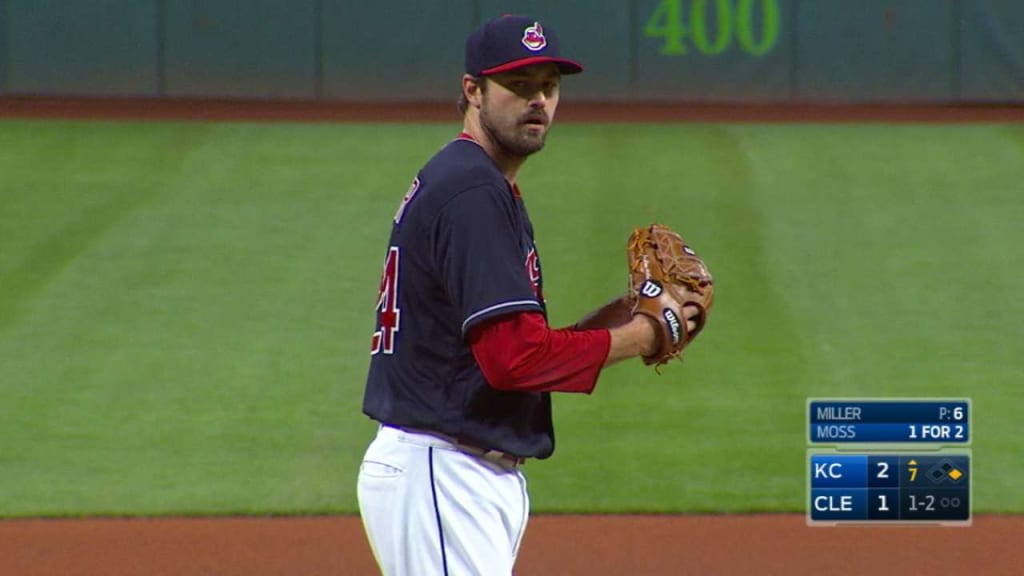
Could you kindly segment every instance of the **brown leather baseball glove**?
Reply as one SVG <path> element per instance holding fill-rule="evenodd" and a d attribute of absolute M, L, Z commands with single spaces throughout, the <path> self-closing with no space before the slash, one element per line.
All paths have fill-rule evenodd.
<path fill-rule="evenodd" d="M 630 293 L 633 300 L 632 315 L 640 314 L 650 317 L 660 327 L 658 352 L 643 359 L 645 364 L 659 366 L 674 358 L 680 358 L 684 348 L 689 345 L 704 328 L 713 303 L 714 289 L 712 276 L 702 259 L 689 247 L 681 236 L 664 225 L 653 224 L 649 227 L 635 229 L 629 238 L 627 252 L 630 277 Z M 688 332 L 683 307 L 693 303 L 699 310 L 695 328 Z"/>

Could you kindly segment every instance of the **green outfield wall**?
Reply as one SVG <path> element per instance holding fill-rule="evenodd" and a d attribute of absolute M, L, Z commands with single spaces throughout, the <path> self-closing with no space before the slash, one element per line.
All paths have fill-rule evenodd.
<path fill-rule="evenodd" d="M 0 0 L 0 94 L 41 95 L 417 101 L 452 100 L 462 68 L 462 40 L 477 23 L 496 14 L 511 12 L 533 15 L 557 27 L 568 50 L 586 64 L 588 73 L 574 81 L 574 98 L 588 100 L 843 102 L 1024 102 L 1024 2 L 1013 0 L 525 0 L 471 0 L 358 2 L 350 0 Z"/>

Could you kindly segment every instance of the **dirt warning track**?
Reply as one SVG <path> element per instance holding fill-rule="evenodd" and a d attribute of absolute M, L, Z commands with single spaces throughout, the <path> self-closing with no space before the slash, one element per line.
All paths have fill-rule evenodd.
<path fill-rule="evenodd" d="M 1018 575 L 1024 573 L 1024 518 L 1017 516 L 981 516 L 966 528 L 912 527 L 808 528 L 803 515 L 758 515 L 688 516 L 537 516 L 531 519 L 517 566 L 516 576 L 584 575 L 589 576 L 698 575 L 888 575 L 937 574 Z M 364 576 L 378 573 L 358 517 L 352 516 L 302 518 L 217 518 L 26 520 L 0 521 L 0 574 L 24 576 L 172 576 L 191 575 L 250 576 L 304 575 Z"/>

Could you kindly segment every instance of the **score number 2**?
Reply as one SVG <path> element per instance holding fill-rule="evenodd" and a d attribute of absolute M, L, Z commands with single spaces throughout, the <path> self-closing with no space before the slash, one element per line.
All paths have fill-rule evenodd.
<path fill-rule="evenodd" d="M 732 46 L 735 38 L 742 50 L 751 56 L 763 56 L 772 51 L 778 41 L 779 31 L 779 13 L 778 0 L 689 0 L 688 14 L 684 7 L 688 0 L 660 0 L 646 24 L 643 31 L 644 36 L 651 38 L 662 38 L 664 43 L 659 51 L 664 55 L 687 55 L 689 40 L 700 54 L 711 56 L 722 54 Z M 760 12 L 760 30 L 755 34 L 755 13 Z M 710 31 L 712 19 L 714 23 L 714 29 Z"/>

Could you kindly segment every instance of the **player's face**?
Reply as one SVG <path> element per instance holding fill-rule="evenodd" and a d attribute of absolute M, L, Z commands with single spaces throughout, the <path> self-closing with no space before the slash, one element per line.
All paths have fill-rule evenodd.
<path fill-rule="evenodd" d="M 482 97 L 480 112 L 481 125 L 496 143 L 512 156 L 524 157 L 541 150 L 558 104 L 561 73 L 555 64 L 547 63 L 521 68 L 489 77 L 490 82 Z"/>

